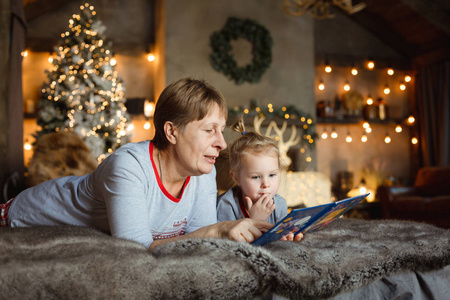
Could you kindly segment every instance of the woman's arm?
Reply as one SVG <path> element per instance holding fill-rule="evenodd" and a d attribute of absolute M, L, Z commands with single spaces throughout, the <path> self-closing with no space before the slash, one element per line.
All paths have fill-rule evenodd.
<path fill-rule="evenodd" d="M 168 242 L 172 242 L 189 238 L 222 238 L 251 243 L 259 237 L 273 226 L 271 223 L 264 221 L 249 219 L 249 218 L 232 221 L 225 221 L 203 227 L 197 230 L 178 237 L 156 240 L 150 245 L 149 250 Z"/>

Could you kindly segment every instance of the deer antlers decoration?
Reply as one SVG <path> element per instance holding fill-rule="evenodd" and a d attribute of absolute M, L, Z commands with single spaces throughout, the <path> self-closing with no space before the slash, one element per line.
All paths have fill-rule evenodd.
<path fill-rule="evenodd" d="M 352 0 L 284 0 L 284 11 L 288 14 L 292 16 L 300 16 L 308 13 L 317 19 L 325 19 L 334 17 L 334 15 L 330 13 L 330 6 L 334 5 L 334 6 L 338 7 L 347 13 L 352 14 L 358 12 L 366 7 L 366 3 L 361 3 L 354 5 L 352 4 Z"/>
<path fill-rule="evenodd" d="M 280 163 L 283 167 L 288 168 L 292 161 L 287 154 L 289 148 L 299 143 L 301 137 L 297 135 L 297 129 L 295 125 L 292 125 L 292 130 L 290 138 L 285 142 L 284 139 L 284 134 L 287 128 L 287 121 L 284 121 L 280 129 L 274 120 L 270 122 L 265 133 L 262 133 L 261 128 L 262 123 L 266 118 L 263 116 L 255 116 L 254 121 L 254 127 L 256 132 L 263 135 L 273 138 L 278 141 L 278 145 L 280 152 Z M 274 136 L 272 133 L 272 129 L 276 133 Z"/>

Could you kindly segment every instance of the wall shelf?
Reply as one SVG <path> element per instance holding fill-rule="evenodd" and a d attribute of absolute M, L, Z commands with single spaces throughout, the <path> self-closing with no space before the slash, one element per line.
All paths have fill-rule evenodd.
<path fill-rule="evenodd" d="M 353 117 L 337 118 L 331 118 L 333 117 L 325 118 L 317 118 L 317 123 L 320 124 L 343 124 L 341 125 L 350 124 L 358 124 L 366 121 L 373 124 L 387 124 L 385 125 L 394 124 L 399 124 L 403 122 L 403 120 L 397 119 L 387 119 L 383 120 L 377 119 L 364 119 L 363 117 L 357 116 L 351 116 Z"/>

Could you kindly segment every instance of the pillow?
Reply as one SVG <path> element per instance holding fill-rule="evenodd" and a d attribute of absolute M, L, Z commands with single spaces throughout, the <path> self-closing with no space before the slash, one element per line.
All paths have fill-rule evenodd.
<path fill-rule="evenodd" d="M 450 195 L 450 165 L 445 167 L 427 167 L 421 168 L 418 172 L 414 185 L 418 190 L 420 194 L 425 195 L 431 196 L 446 195 Z"/>
<path fill-rule="evenodd" d="M 73 132 L 56 132 L 43 135 L 38 139 L 35 147 L 33 156 L 28 166 L 28 174 L 26 180 L 27 187 L 31 187 L 51 179 L 72 175 L 81 176 L 89 173 L 96 169 L 97 163 L 91 153 L 91 151 L 85 144 L 80 136 Z"/>

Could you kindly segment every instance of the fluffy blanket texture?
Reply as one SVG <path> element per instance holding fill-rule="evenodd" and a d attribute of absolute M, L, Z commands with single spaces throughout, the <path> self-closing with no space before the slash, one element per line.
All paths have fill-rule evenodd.
<path fill-rule="evenodd" d="M 114 238 L 92 229 L 76 227 L 0 228 L 0 273 L 1 299 L 233 299 L 252 298 L 271 293 L 294 299 L 315 299 L 331 297 L 339 293 L 359 288 L 385 276 L 406 271 L 425 271 L 436 270 L 450 264 L 450 231 L 419 223 L 395 221 L 366 221 L 341 218 L 321 231 L 306 235 L 301 242 L 275 242 L 262 247 L 227 240 L 211 239 L 191 239 L 162 245 L 150 253 L 140 243 Z"/>

